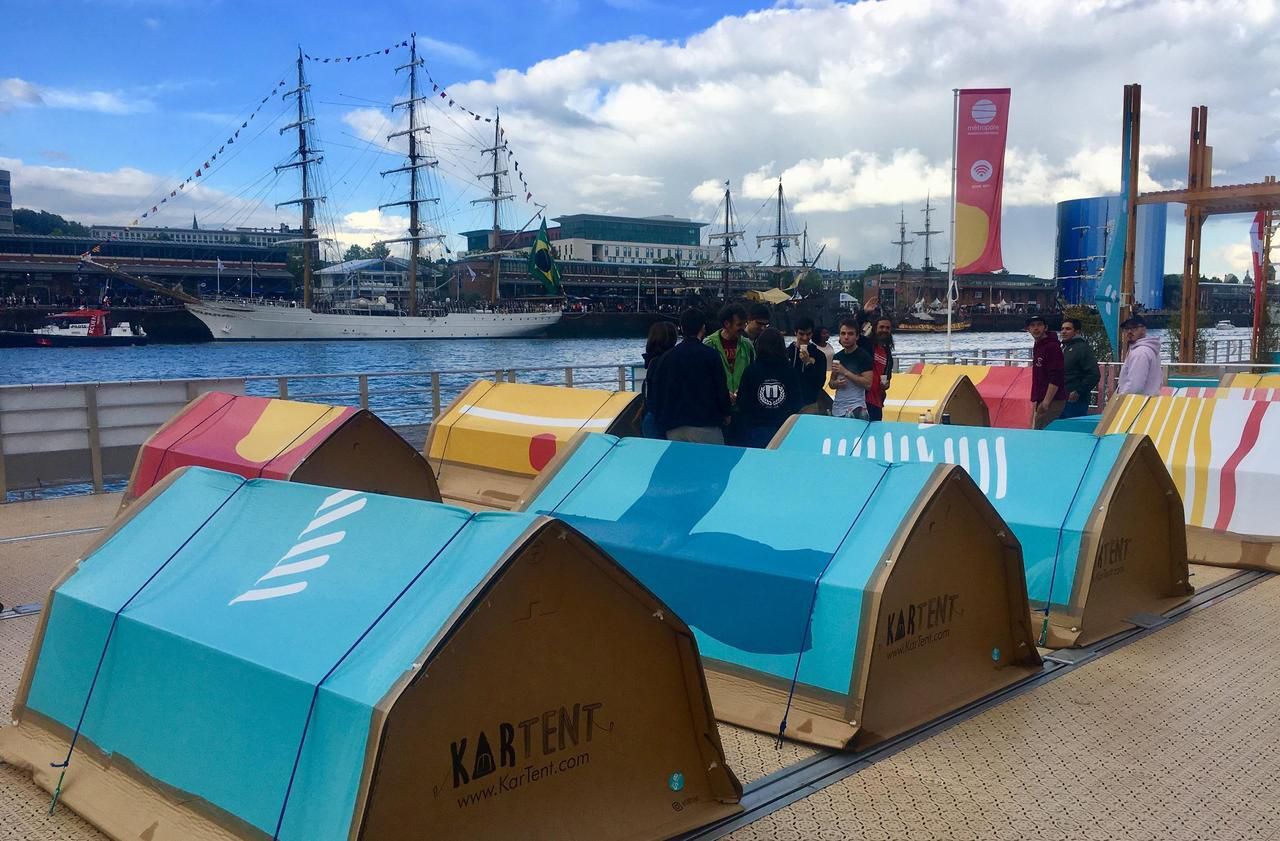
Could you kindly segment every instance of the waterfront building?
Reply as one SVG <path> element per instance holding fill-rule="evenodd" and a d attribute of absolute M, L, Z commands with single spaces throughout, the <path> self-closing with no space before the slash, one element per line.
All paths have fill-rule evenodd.
<path fill-rule="evenodd" d="M 669 215 L 642 217 L 628 217 L 599 214 L 571 214 L 552 219 L 560 225 L 547 230 L 559 259 L 599 263 L 645 265 L 692 265 L 714 259 L 713 248 L 701 243 L 701 230 L 707 224 Z M 467 250 L 464 256 L 490 251 L 490 229 L 462 232 L 467 241 Z M 531 246 L 537 230 L 517 233 L 503 231 L 500 247 L 504 249 L 525 249 Z"/>
<path fill-rule="evenodd" d="M 91 227 L 91 235 L 100 239 L 114 239 L 129 242 L 171 242 L 198 245 L 247 245 L 263 247 L 272 247 L 284 240 L 301 238 L 301 232 L 282 223 L 278 228 L 239 227 L 231 229 L 201 229 L 193 215 L 191 228 L 121 226 L 95 225 Z"/>
<path fill-rule="evenodd" d="M 1069 200 L 1058 203 L 1055 272 L 1063 299 L 1070 305 L 1093 304 L 1111 240 L 1115 221 L 1123 209 L 1123 196 L 1114 195 Z M 1138 206 L 1135 251 L 1135 301 L 1149 311 L 1164 308 L 1163 281 L 1168 206 L 1163 203 Z"/>
<path fill-rule="evenodd" d="M 0 234 L 14 232 L 12 196 L 10 171 L 0 169 Z"/>
<path fill-rule="evenodd" d="M 987 274 L 959 274 L 955 276 L 958 297 L 957 306 L 966 312 L 984 313 L 1025 314 L 1039 312 L 1051 312 L 1057 309 L 1058 286 L 1054 279 L 1011 273 L 991 273 Z M 883 272 L 863 277 L 866 301 L 878 300 L 880 304 L 901 316 L 921 302 L 926 310 L 935 310 L 946 305 L 947 273 L 939 270 L 925 271 L 910 270 L 902 272 Z"/>

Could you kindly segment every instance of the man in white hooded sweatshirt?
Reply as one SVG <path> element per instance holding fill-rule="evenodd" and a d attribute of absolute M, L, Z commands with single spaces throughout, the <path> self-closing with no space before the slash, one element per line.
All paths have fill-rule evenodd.
<path fill-rule="evenodd" d="M 1121 369 L 1117 394 L 1140 394 L 1150 396 L 1158 396 L 1164 384 L 1164 374 L 1159 340 L 1153 337 L 1147 337 L 1147 326 L 1142 316 L 1133 316 L 1120 325 L 1128 341 L 1129 351 Z"/>

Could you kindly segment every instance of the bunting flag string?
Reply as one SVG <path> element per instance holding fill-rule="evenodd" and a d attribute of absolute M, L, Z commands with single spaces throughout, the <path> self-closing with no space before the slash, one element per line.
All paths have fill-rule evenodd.
<path fill-rule="evenodd" d="M 313 56 L 304 52 L 303 56 L 307 60 L 318 63 L 347 63 L 381 55 L 389 55 L 393 49 L 409 47 L 408 39 L 390 46 L 353 56 L 328 57 Z"/>
<path fill-rule="evenodd" d="M 482 115 L 464 106 L 449 95 L 446 89 L 431 76 L 430 72 L 426 71 L 427 78 L 431 84 L 432 90 L 448 107 L 464 112 L 478 122 L 493 123 L 493 118 Z M 506 140 L 505 131 L 499 126 L 498 130 L 500 136 L 501 148 L 505 150 L 513 166 L 524 192 L 526 203 L 531 202 L 533 197 L 519 163 Z"/>
<path fill-rule="evenodd" d="M 139 227 L 141 221 L 158 214 L 161 207 L 171 199 L 176 198 L 193 180 L 203 178 L 211 170 L 213 162 L 223 155 L 227 146 L 233 145 L 269 100 L 276 96 L 288 83 L 282 78 L 272 89 L 268 95 L 264 96 L 248 117 L 225 140 L 214 153 L 204 160 L 203 164 L 195 170 L 193 174 L 188 176 L 157 203 L 134 219 L 125 228 Z M 112 234 L 95 244 L 89 251 L 81 255 L 82 259 L 101 252 L 102 246 L 111 240 L 118 239 L 120 234 Z"/>

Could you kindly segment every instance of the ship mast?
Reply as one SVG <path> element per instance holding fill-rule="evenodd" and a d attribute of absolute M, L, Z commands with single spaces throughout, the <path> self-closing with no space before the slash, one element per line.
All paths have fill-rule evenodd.
<path fill-rule="evenodd" d="M 392 104 L 392 110 L 403 107 L 408 109 L 408 129 L 387 135 L 388 141 L 401 136 L 408 136 L 408 164 L 404 166 L 381 172 L 384 177 L 392 173 L 408 172 L 410 177 L 409 199 L 380 205 L 379 209 L 396 206 L 408 206 L 410 214 L 409 237 L 387 241 L 391 243 L 410 242 L 410 252 L 408 274 L 408 315 L 417 316 L 417 271 L 420 248 L 419 243 L 423 240 L 443 240 L 443 234 L 421 236 L 419 204 L 439 202 L 439 197 L 419 198 L 419 170 L 438 166 L 438 160 L 420 153 L 417 134 L 430 134 L 429 125 L 418 125 L 417 104 L 427 98 L 418 96 L 416 70 L 425 63 L 416 54 L 416 33 L 410 37 L 410 62 L 396 68 L 396 72 L 409 69 L 409 99 Z"/>
<path fill-rule="evenodd" d="M 491 171 L 477 175 L 480 180 L 491 179 L 490 195 L 478 199 L 472 200 L 472 204 L 483 203 L 492 203 L 492 227 L 489 244 L 493 262 L 492 275 L 491 301 L 496 303 L 500 297 L 501 241 L 501 232 L 499 208 L 501 202 L 512 199 L 514 194 L 502 192 L 501 177 L 507 174 L 508 170 L 500 166 L 499 155 L 505 148 L 500 129 L 500 113 L 495 110 L 493 146 L 482 150 L 482 154 L 491 155 Z"/>
<path fill-rule="evenodd" d="M 935 208 L 930 204 L 930 198 L 927 194 L 926 204 L 922 211 L 925 215 L 925 229 L 921 231 L 914 231 L 911 233 L 924 238 L 924 256 L 922 269 L 927 272 L 934 268 L 930 255 L 930 237 L 940 234 L 941 230 L 931 229 L 931 216 L 932 212 Z"/>
<path fill-rule="evenodd" d="M 279 130 L 280 135 L 295 128 L 298 136 L 297 160 L 274 168 L 276 172 L 291 168 L 298 168 L 301 173 L 301 194 L 299 198 L 276 204 L 277 208 L 288 205 L 301 204 L 302 222 L 301 239 L 283 240 L 280 244 L 302 244 L 303 289 L 303 307 L 310 310 L 312 304 L 312 276 L 314 244 L 318 242 L 314 228 L 314 205 L 316 201 L 325 201 L 325 197 L 310 195 L 310 165 L 319 163 L 324 159 L 319 150 L 308 147 L 307 126 L 315 122 L 313 117 L 308 116 L 305 103 L 305 95 L 310 87 L 305 81 L 303 52 L 299 46 L 297 61 L 297 89 L 283 93 L 284 97 L 297 96 L 297 120 Z"/>
<path fill-rule="evenodd" d="M 895 305 L 900 303 L 897 299 L 901 294 L 901 287 L 905 284 L 906 257 L 906 247 L 915 241 L 906 239 L 906 227 L 904 210 L 900 207 L 899 235 L 899 239 L 891 243 L 899 247 L 899 258 L 898 267 L 899 278 L 898 289 L 895 290 Z"/>
<path fill-rule="evenodd" d="M 772 243 L 771 247 L 775 252 L 775 267 L 780 268 L 784 266 L 785 253 L 789 243 L 793 242 L 799 246 L 799 235 L 793 232 L 784 232 L 783 227 L 785 207 L 782 182 L 780 178 L 777 191 L 776 224 L 776 233 L 768 235 L 760 235 L 756 237 L 758 246 L 767 241 Z"/>
<path fill-rule="evenodd" d="M 723 252 L 723 297 L 726 302 L 729 298 L 729 269 L 732 262 L 733 250 L 739 239 L 746 231 L 732 230 L 733 217 L 730 182 L 726 180 L 724 195 L 724 232 L 709 234 L 708 243 L 714 240 L 721 240 Z"/>

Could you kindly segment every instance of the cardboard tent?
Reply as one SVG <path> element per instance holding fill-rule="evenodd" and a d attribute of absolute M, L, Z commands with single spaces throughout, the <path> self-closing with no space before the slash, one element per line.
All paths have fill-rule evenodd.
<path fill-rule="evenodd" d="M 438 478 L 444 499 L 471 507 L 510 509 L 554 456 L 579 430 L 604 432 L 622 436 L 639 436 L 643 401 L 638 393 L 511 383 L 480 380 L 472 384 L 432 423 L 424 451 Z"/>
<path fill-rule="evenodd" d="M 685 618 L 697 637 L 718 719 L 828 747 L 861 747 L 901 733 L 1016 682 L 1040 668 L 1025 608 L 1025 586 L 1017 542 L 963 470 L 944 466 L 857 464 L 853 477 L 834 460 L 812 455 L 584 434 L 533 487 L 525 509 L 557 516 L 586 534 Z M 811 489 L 840 487 L 839 495 L 824 499 Z"/>
<path fill-rule="evenodd" d="M 1258 374 L 1241 372 L 1227 374 L 1222 377 L 1220 383 L 1221 387 L 1261 389 L 1280 389 L 1280 374 Z"/>
<path fill-rule="evenodd" d="M 968 426 L 990 426 L 989 410 L 969 377 L 928 376 L 915 373 L 898 373 L 893 376 L 884 406 L 883 420 L 892 421 L 940 423 L 945 415 L 949 416 L 950 423 Z"/>
<path fill-rule="evenodd" d="M 726 766 L 691 633 L 675 615 L 582 536 L 560 522 L 528 515 L 471 512 L 439 504 L 188 468 L 173 474 L 136 503 L 51 591 L 16 701 L 13 726 L 0 730 L 0 756 L 52 791 L 71 737 L 84 713 L 59 799 L 117 840 L 264 839 L 331 841 L 419 838 L 665 838 L 735 813 L 741 788 Z"/>
<path fill-rule="evenodd" d="M 971 380 L 988 408 L 990 426 L 998 428 L 1027 429 L 1031 427 L 1031 405 L 1030 401 L 1032 368 L 1025 366 L 999 366 L 917 363 L 911 371 L 926 377 L 937 377 L 947 381 L 963 376 Z"/>
<path fill-rule="evenodd" d="M 853 422 L 841 419 L 807 416 L 792 418 L 781 430 L 771 446 L 786 452 L 821 453 L 842 464 L 887 463 L 957 464 L 966 469 L 1020 542 L 1035 630 L 1044 634 L 1041 644 L 1056 648 L 1087 644 L 1133 626 L 1126 619 L 1140 613 L 1161 613 L 1190 596 L 1182 505 L 1173 483 L 1149 439 L 1135 435 L 1090 436 L 1069 432 L 988 429 L 937 425 Z"/>
<path fill-rule="evenodd" d="M 1098 434 L 1126 432 L 1151 437 L 1180 494 L 1184 508 L 1189 556 L 1194 562 L 1280 571 L 1280 519 L 1276 513 L 1276 500 L 1280 498 L 1280 402 L 1252 400 L 1129 395 L 1112 399 L 1098 426 Z"/>
<path fill-rule="evenodd" d="M 1280 400 L 1280 387 L 1275 386 L 1271 387 L 1186 386 L 1174 388 L 1166 387 L 1161 389 L 1161 396 L 1210 398 L 1215 399 L 1239 399 L 1261 401 L 1269 401 Z"/>
<path fill-rule="evenodd" d="M 175 470 L 185 466 L 205 466 L 251 478 L 271 478 L 437 501 L 441 500 L 433 473 L 421 455 L 397 433 L 368 410 L 209 391 L 194 400 L 151 435 L 139 451 L 122 504 L 126 506 Z"/>

